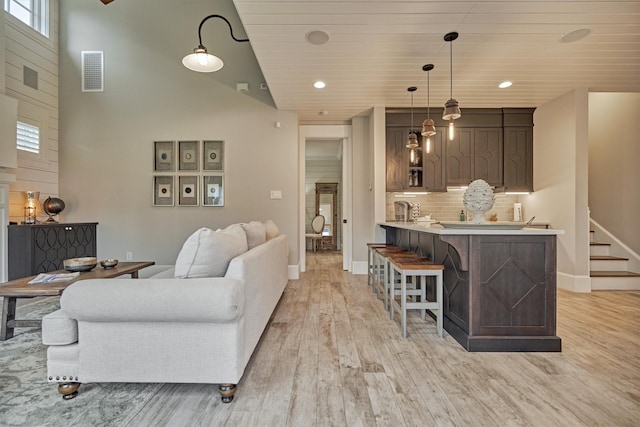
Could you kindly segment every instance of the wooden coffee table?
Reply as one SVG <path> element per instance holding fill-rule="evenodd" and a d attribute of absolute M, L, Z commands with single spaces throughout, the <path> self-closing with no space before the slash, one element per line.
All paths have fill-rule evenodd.
<path fill-rule="evenodd" d="M 37 276 L 32 276 L 19 279 L 0 284 L 0 297 L 4 297 L 0 322 L 0 342 L 13 337 L 15 327 L 38 326 L 41 321 L 37 320 L 15 320 L 16 304 L 17 298 L 29 298 L 45 296 L 57 296 L 61 295 L 65 288 L 79 280 L 103 278 L 113 278 L 124 275 L 130 274 L 132 278 L 138 278 L 138 272 L 142 269 L 154 265 L 156 262 L 120 262 L 116 267 L 107 269 L 98 266 L 91 271 L 81 272 L 77 278 L 66 282 L 48 283 L 29 285 L 28 282 Z M 48 273 L 69 273 L 64 270 L 59 270 Z"/>

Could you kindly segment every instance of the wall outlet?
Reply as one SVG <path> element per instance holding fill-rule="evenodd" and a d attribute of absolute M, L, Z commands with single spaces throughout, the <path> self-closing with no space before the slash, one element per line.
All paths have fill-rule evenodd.
<path fill-rule="evenodd" d="M 133 253 L 131 252 L 126 252 L 126 260 L 129 261 L 133 259 Z"/>
<path fill-rule="evenodd" d="M 271 190 L 270 193 L 270 198 L 273 199 L 282 199 L 282 191 L 280 190 Z"/>

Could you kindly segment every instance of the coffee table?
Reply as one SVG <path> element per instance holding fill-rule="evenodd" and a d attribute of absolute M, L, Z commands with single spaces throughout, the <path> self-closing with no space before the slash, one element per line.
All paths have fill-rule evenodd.
<path fill-rule="evenodd" d="M 15 280 L 0 284 L 0 297 L 4 297 L 0 322 L 0 342 L 13 337 L 15 327 L 37 326 L 42 322 L 38 320 L 15 320 L 16 304 L 18 298 L 29 298 L 45 296 L 57 296 L 61 295 L 65 288 L 79 280 L 103 278 L 113 278 L 124 275 L 130 274 L 132 278 L 138 278 L 138 272 L 142 269 L 154 265 L 156 262 L 144 261 L 142 262 L 120 262 L 116 267 L 106 269 L 99 266 L 90 271 L 80 273 L 78 277 L 70 281 L 65 282 L 47 283 L 29 285 L 28 282 L 37 276 L 31 276 Z M 47 273 L 69 273 L 64 270 L 53 271 Z"/>

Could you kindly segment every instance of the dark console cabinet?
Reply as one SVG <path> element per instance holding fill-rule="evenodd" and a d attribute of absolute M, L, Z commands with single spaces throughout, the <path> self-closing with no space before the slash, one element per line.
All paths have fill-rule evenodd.
<path fill-rule="evenodd" d="M 64 259 L 89 256 L 96 256 L 97 250 L 97 223 L 68 223 L 60 224 L 8 225 L 8 279 L 12 280 L 41 273 L 62 269 Z"/>

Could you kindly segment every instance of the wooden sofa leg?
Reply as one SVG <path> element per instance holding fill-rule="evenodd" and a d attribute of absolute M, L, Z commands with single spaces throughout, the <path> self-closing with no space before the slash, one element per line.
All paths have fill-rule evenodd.
<path fill-rule="evenodd" d="M 219 391 L 222 398 L 222 402 L 225 403 L 229 403 L 233 400 L 237 387 L 236 389 L 236 384 L 220 384 L 219 387 Z"/>
<path fill-rule="evenodd" d="M 75 398 L 78 394 L 78 390 L 81 384 L 76 382 L 59 382 L 58 385 L 58 392 L 61 393 L 64 400 L 69 400 Z"/>

